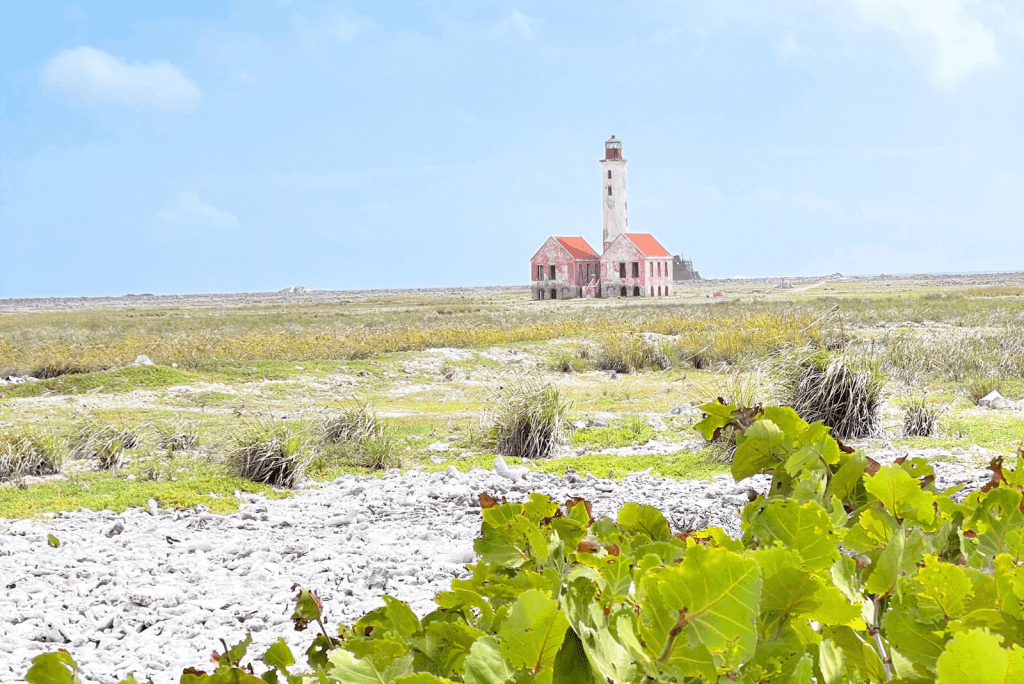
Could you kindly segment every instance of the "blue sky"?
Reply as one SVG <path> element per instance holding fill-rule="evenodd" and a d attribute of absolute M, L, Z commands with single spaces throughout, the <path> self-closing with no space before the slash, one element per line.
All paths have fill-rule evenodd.
<path fill-rule="evenodd" d="M 689 255 L 705 276 L 1024 270 L 1024 3 L 1019 0 L 666 0 L 646 2 L 437 1 L 192 3 L 180 1 L 139 3 L 9 3 L 0 35 L 0 297 L 276 290 L 291 285 L 335 289 L 528 283 L 530 257 L 549 234 L 582 235 L 599 247 L 602 142 L 613 133 L 625 142 L 631 230 L 654 233 L 671 252 Z"/>

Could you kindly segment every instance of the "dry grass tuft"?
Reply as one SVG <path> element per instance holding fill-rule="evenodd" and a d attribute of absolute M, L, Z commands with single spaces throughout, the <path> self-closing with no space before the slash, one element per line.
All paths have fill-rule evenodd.
<path fill-rule="evenodd" d="M 70 449 L 72 457 L 79 459 L 95 460 L 100 470 L 113 470 L 121 468 L 126 460 L 126 451 L 140 447 L 140 440 L 138 434 L 127 428 L 121 428 L 92 421 L 81 424 L 70 440 Z"/>
<path fill-rule="evenodd" d="M 832 429 L 832 434 L 840 439 L 863 438 L 877 434 L 881 427 L 881 405 L 882 379 L 879 372 L 871 370 L 855 370 L 842 360 L 835 357 L 819 356 L 804 363 L 795 378 L 789 403 L 803 419 L 809 422 L 821 421 Z"/>
<path fill-rule="evenodd" d="M 180 418 L 172 422 L 155 425 L 157 435 L 156 444 L 157 448 L 171 454 L 177 452 L 192 451 L 197 448 L 199 440 L 199 429 L 195 423 Z"/>
<path fill-rule="evenodd" d="M 234 444 L 227 458 L 228 468 L 234 475 L 271 486 L 290 488 L 300 479 L 307 466 L 308 456 L 305 451 L 309 439 L 295 431 L 287 423 L 255 421 L 234 439 Z"/>
<path fill-rule="evenodd" d="M 23 477 L 56 474 L 60 472 L 66 451 L 63 443 L 55 435 L 31 430 L 26 427 L 21 429 L 6 429 L 0 432 L 0 481 L 19 480 Z"/>
<path fill-rule="evenodd" d="M 940 408 L 927 405 L 923 399 L 919 403 L 915 402 L 908 406 L 904 415 L 903 434 L 907 437 L 933 437 L 938 435 L 939 429 L 939 418 L 942 412 Z"/>
<path fill-rule="evenodd" d="M 572 404 L 562 398 L 557 388 L 531 379 L 521 379 L 498 388 L 491 396 L 489 409 L 485 412 L 484 423 L 487 428 L 486 444 L 498 453 L 509 456 L 528 458 L 546 458 L 552 456 L 557 446 L 566 442 L 566 417 Z"/>
<path fill-rule="evenodd" d="M 320 437 L 321 449 L 318 457 L 329 463 L 357 466 L 377 470 L 383 470 L 400 467 L 401 461 L 391 427 L 386 421 L 378 417 L 364 404 L 347 408 L 340 413 L 323 421 L 320 428 Z"/>

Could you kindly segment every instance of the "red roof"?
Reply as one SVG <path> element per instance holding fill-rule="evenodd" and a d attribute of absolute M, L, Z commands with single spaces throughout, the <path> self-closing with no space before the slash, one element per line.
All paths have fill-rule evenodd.
<path fill-rule="evenodd" d="M 599 259 L 599 256 L 582 237 L 562 237 L 554 236 L 554 239 L 576 259 Z"/>
<path fill-rule="evenodd" d="M 662 256 L 667 257 L 672 256 L 651 234 L 637 233 L 622 233 L 646 256 L 652 257 L 655 256 Z"/>

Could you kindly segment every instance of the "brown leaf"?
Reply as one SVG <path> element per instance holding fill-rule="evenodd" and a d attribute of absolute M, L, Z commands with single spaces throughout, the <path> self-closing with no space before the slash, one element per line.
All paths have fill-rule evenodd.
<path fill-rule="evenodd" d="M 596 553 L 598 549 L 598 545 L 596 541 L 584 539 L 578 545 L 576 552 L 579 553 Z"/>
<path fill-rule="evenodd" d="M 566 501 L 565 505 L 567 512 L 571 513 L 573 507 L 579 504 L 583 504 L 586 510 L 588 519 L 588 526 L 593 523 L 592 506 L 591 502 L 581 497 L 572 497 Z"/>
<path fill-rule="evenodd" d="M 756 420 L 759 416 L 763 415 L 764 411 L 761 403 L 755 406 L 747 408 L 739 408 L 732 412 L 733 420 L 729 423 L 740 432 L 745 432 Z"/>
<path fill-rule="evenodd" d="M 990 461 L 989 468 L 993 473 L 992 479 L 978 490 L 982 492 L 987 492 L 997 487 L 1006 480 L 1002 467 L 1003 463 L 1003 459 L 1001 455 L 995 457 Z"/>
<path fill-rule="evenodd" d="M 847 454 L 851 454 L 855 452 L 855 449 L 846 445 L 841 441 L 839 439 L 835 439 L 835 440 L 839 447 L 840 451 Z"/>
<path fill-rule="evenodd" d="M 489 495 L 485 491 L 481 491 L 479 498 L 480 502 L 480 508 L 493 508 L 498 505 L 507 503 L 504 496 L 500 501 Z"/>
<path fill-rule="evenodd" d="M 881 468 L 881 464 L 879 462 L 868 456 L 864 458 L 866 458 L 867 462 L 865 469 L 865 474 L 869 476 L 873 476 L 879 472 Z"/>
<path fill-rule="evenodd" d="M 610 556 L 616 556 L 616 557 L 620 556 L 620 548 L 615 544 L 607 544 L 603 546 Z"/>

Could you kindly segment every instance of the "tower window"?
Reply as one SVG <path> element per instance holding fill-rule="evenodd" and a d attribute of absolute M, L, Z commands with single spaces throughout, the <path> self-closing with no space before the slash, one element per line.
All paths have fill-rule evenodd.
<path fill-rule="evenodd" d="M 608 191 L 608 195 L 611 196 L 612 194 L 612 187 L 610 186 L 608 186 L 607 191 Z"/>
<path fill-rule="evenodd" d="M 608 170 L 607 175 L 608 175 L 608 179 L 610 179 L 612 178 L 612 174 L 611 170 Z"/>

